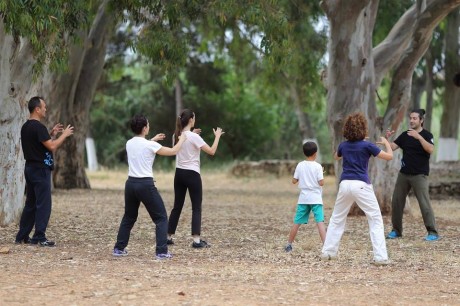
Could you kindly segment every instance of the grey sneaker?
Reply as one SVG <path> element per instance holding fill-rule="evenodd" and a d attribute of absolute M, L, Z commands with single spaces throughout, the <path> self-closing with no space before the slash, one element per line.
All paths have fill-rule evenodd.
<path fill-rule="evenodd" d="M 166 253 L 156 254 L 156 259 L 161 260 L 167 259 L 171 259 L 173 256 L 172 254 L 168 252 L 169 253 Z"/>
<path fill-rule="evenodd" d="M 54 247 L 56 245 L 54 241 L 51 241 L 47 239 L 43 241 L 39 241 L 38 244 L 39 246 L 44 247 Z"/>
<path fill-rule="evenodd" d="M 128 251 L 125 249 L 121 250 L 117 248 L 114 248 L 112 254 L 113 256 L 117 257 L 126 256 L 128 255 Z"/>

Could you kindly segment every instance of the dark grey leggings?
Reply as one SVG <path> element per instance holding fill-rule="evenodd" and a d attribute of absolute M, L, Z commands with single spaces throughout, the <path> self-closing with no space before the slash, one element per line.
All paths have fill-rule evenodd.
<path fill-rule="evenodd" d="M 201 235 L 201 223 L 202 201 L 202 183 L 200 174 L 195 171 L 176 168 L 174 183 L 174 189 L 175 195 L 174 206 L 170 214 L 168 226 L 168 234 L 175 234 L 180 216 L 185 200 L 186 193 L 188 189 L 192 205 L 192 218 L 191 231 L 192 235 Z"/>
<path fill-rule="evenodd" d="M 401 236 L 403 232 L 403 212 L 405 205 L 406 197 L 411 189 L 413 190 L 419 204 L 425 226 L 429 234 L 437 234 L 437 231 L 434 213 L 430 202 L 429 193 L 429 187 L 428 176 L 422 174 L 414 175 L 410 175 L 399 172 L 396 182 L 392 200 L 392 221 L 393 229 Z"/>

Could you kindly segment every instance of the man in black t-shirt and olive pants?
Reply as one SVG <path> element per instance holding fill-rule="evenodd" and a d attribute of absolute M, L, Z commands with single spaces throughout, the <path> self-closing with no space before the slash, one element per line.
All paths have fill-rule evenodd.
<path fill-rule="evenodd" d="M 429 176 L 429 163 L 430 155 L 434 150 L 434 146 L 433 135 L 428 131 L 423 129 L 423 125 L 425 110 L 421 109 L 415 109 L 409 114 L 410 129 L 398 136 L 396 140 L 390 144 L 393 150 L 400 148 L 403 150 L 403 156 L 401 162 L 401 168 L 397 178 L 392 199 L 392 222 L 393 228 L 391 232 L 387 235 L 386 239 L 394 239 L 402 236 L 403 226 L 402 227 L 403 212 L 407 195 L 412 188 L 419 204 L 424 223 L 428 233 L 424 240 L 429 241 L 435 241 L 439 239 L 433 210 L 430 204 L 428 174 Z M 387 131 L 387 138 L 392 135 L 395 131 Z"/>
<path fill-rule="evenodd" d="M 53 128 L 50 133 L 40 121 L 46 117 L 46 104 L 43 98 L 39 97 L 32 97 L 28 103 L 28 107 L 30 114 L 29 120 L 25 122 L 21 129 L 21 141 L 24 157 L 26 161 L 24 171 L 26 183 L 26 200 L 20 221 L 20 227 L 15 240 L 16 243 L 28 243 L 37 244 L 41 246 L 54 246 L 55 242 L 47 239 L 46 234 L 46 229 L 50 218 L 52 202 L 51 199 L 51 172 L 54 166 L 53 153 L 63 142 L 67 137 L 73 134 L 73 128 L 70 124 L 64 129 L 62 124 L 56 124 Z M 61 136 L 56 139 L 50 138 L 61 132 Z M 35 232 L 31 239 L 29 235 L 35 226 Z"/>

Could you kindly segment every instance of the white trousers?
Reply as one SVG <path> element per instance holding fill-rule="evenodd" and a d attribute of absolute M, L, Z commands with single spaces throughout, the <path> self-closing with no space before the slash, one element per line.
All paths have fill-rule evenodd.
<path fill-rule="evenodd" d="M 351 207 L 354 202 L 362 209 L 366 216 L 368 221 L 370 234 L 373 249 L 374 261 L 381 261 L 388 260 L 384 231 L 383 221 L 380 209 L 372 185 L 359 180 L 343 180 L 339 186 L 339 190 L 333 212 L 328 225 L 325 241 L 322 250 L 322 254 L 333 257 L 337 256 L 340 240 L 344 232 L 346 223 L 346 219 Z"/>

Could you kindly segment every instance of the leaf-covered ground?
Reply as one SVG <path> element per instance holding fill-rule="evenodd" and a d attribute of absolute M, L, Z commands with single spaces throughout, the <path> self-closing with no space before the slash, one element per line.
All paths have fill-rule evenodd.
<path fill-rule="evenodd" d="M 412 199 L 412 213 L 404 218 L 405 231 L 403 239 L 386 241 L 392 265 L 378 268 L 370 264 L 372 257 L 366 217 L 349 217 L 338 261 L 322 262 L 319 258 L 321 243 L 313 222 L 300 228 L 292 253 L 286 255 L 284 248 L 292 221 L 298 192 L 289 177 L 279 178 L 271 177 L 244 179 L 231 178 L 227 173 L 203 172 L 204 189 L 202 237 L 212 245 L 210 249 L 196 250 L 191 248 L 190 227 L 191 208 L 188 198 L 183 212 L 174 245 L 169 250 L 175 255 L 172 260 L 160 261 L 154 259 L 154 226 L 142 206 L 128 246 L 129 256 L 121 258 L 112 258 L 111 253 L 123 211 L 123 187 L 126 173 L 106 172 L 90 173 L 93 190 L 53 190 L 53 211 L 47 235 L 58 243 L 54 249 L 12 244 L 18 225 L 0 228 L 0 305 L 283 305 L 460 305 L 460 226 L 459 199 L 432 200 L 442 240 L 430 243 L 423 241 L 425 231 L 416 200 Z M 159 173 L 156 177 L 158 187 L 169 212 L 173 203 L 172 173 Z M 330 217 L 335 197 L 335 181 L 328 176 L 324 190 L 326 220 Z M 384 217 L 386 232 L 390 230 L 390 218 Z"/>

